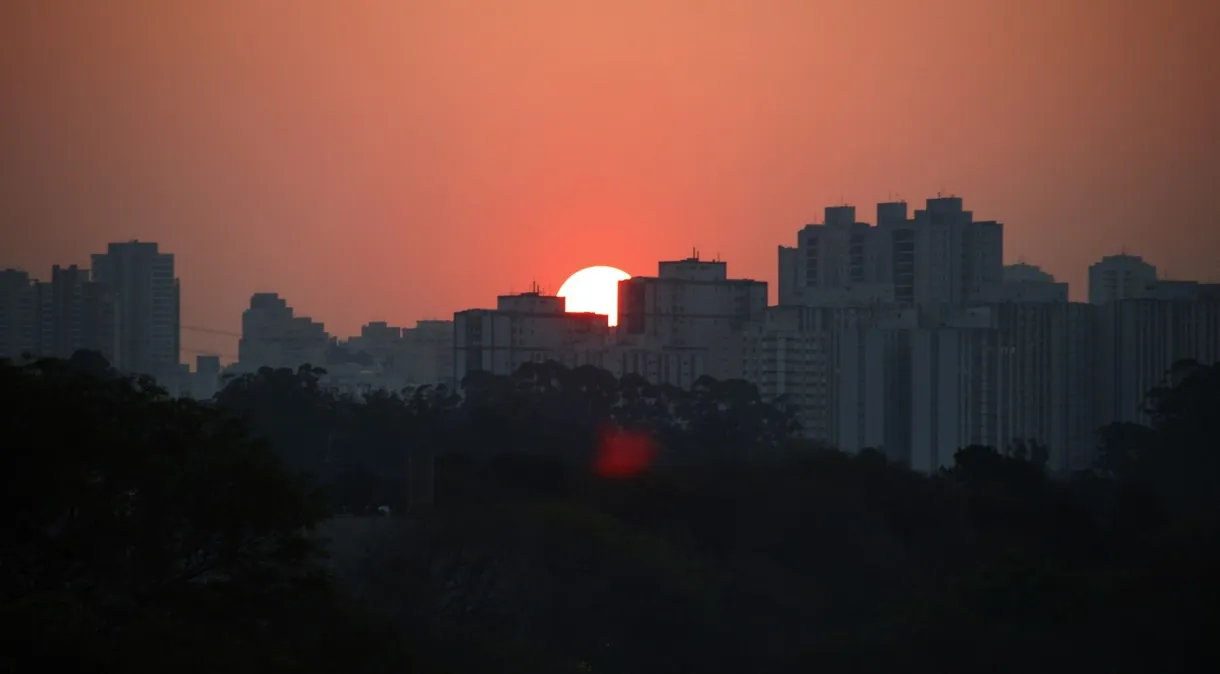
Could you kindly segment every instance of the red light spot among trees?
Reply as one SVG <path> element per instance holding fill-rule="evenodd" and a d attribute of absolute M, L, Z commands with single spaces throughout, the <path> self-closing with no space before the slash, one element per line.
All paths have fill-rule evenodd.
<path fill-rule="evenodd" d="M 599 442 L 594 469 L 599 476 L 610 478 L 629 478 L 640 474 L 652 463 L 655 453 L 655 445 L 651 437 L 643 433 L 621 430 L 613 430 L 603 434 Z"/>

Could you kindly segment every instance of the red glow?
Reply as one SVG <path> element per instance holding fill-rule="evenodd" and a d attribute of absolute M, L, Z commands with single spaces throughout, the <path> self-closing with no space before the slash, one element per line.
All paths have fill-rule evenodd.
<path fill-rule="evenodd" d="M 600 440 L 594 468 L 598 475 L 608 478 L 629 478 L 639 475 L 651 464 L 655 454 L 655 445 L 651 437 L 642 433 L 623 430 L 614 430 L 604 434 Z"/>

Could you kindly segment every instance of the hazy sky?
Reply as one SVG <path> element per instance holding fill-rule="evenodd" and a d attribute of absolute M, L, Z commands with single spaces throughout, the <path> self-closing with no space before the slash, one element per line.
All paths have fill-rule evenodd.
<path fill-rule="evenodd" d="M 1126 246 L 1178 277 L 1220 278 L 1220 91 L 1220 2 L 1211 0 L 163 0 L 5 0 L 0 3 L 0 266 L 16 265 L 46 277 L 52 262 L 84 264 L 110 240 L 153 239 L 177 255 L 185 323 L 236 332 L 251 292 L 274 291 L 342 336 L 375 319 L 403 323 L 494 303 L 494 296 L 537 282 L 554 291 L 569 272 L 594 263 L 618 266 L 633 274 L 654 273 L 657 259 L 684 257 L 693 247 L 728 260 L 730 274 L 775 281 L 777 244 L 792 244 L 797 229 L 843 199 L 872 222 L 874 203 L 899 194 L 915 206 L 940 190 L 962 196 L 977 216 L 1006 223 L 1006 258 L 1040 264 L 1083 294 L 1087 264 Z M 183 332 L 184 347 L 235 352 L 234 339 Z"/>

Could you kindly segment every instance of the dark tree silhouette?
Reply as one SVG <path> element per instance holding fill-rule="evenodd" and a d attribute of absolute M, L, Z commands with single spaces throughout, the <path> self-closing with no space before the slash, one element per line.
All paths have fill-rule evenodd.
<path fill-rule="evenodd" d="M 431 387 L 350 398 L 326 389 L 317 369 L 265 370 L 235 379 L 207 405 L 170 399 L 149 381 L 122 379 L 89 355 L 72 362 L 0 367 L 5 419 L 15 440 L 4 456 L 6 514 L 16 547 L 2 558 L 4 653 L 60 653 L 98 663 L 191 671 L 404 671 L 406 662 L 388 647 L 406 645 L 416 670 L 636 673 L 709 672 L 1041 671 L 1049 664 L 1076 672 L 1199 671 L 1215 653 L 1207 641 L 1220 597 L 1216 451 L 1217 367 L 1181 363 L 1148 398 L 1150 424 L 1102 428 L 1096 469 L 1063 476 L 1050 474 L 1046 448 L 1034 442 L 960 448 L 951 467 L 929 477 L 910 472 L 874 450 L 850 455 L 804 441 L 786 400 L 767 401 L 747 382 L 701 378 L 690 391 L 585 367 L 531 362 L 509 377 L 472 372 L 458 393 Z M 657 459 L 644 469 L 610 479 L 594 471 L 599 443 L 615 433 L 650 439 Z M 315 573 L 316 539 L 301 535 L 318 515 L 296 471 L 305 471 L 335 509 L 362 516 L 327 519 L 328 563 L 343 591 Z M 435 457 L 435 504 L 408 509 L 421 457 Z M 166 644 L 167 657 L 152 657 L 146 643 Z"/>

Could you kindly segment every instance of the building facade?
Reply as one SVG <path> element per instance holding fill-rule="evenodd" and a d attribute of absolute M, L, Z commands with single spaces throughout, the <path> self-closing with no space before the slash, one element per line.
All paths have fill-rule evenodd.
<path fill-rule="evenodd" d="M 242 333 L 238 348 L 238 367 L 240 371 L 252 372 L 264 367 L 295 369 L 306 364 L 321 367 L 325 365 L 330 336 L 326 333 L 324 324 L 303 316 L 297 316 L 285 300 L 275 293 L 256 293 L 251 298 L 249 306 L 242 314 Z"/>
<path fill-rule="evenodd" d="M 1088 300 L 1091 304 L 1102 305 L 1121 300 L 1147 297 L 1150 291 L 1157 283 L 1157 270 L 1155 266 L 1145 261 L 1139 256 L 1121 254 L 1112 256 L 1107 256 L 1089 267 L 1089 279 Z"/>
<path fill-rule="evenodd" d="M 157 243 L 132 241 L 122 243 L 110 243 L 105 254 L 94 254 L 92 262 L 92 280 L 108 287 L 116 301 L 119 341 L 115 366 L 124 371 L 153 375 L 176 375 L 180 370 L 180 286 L 175 274 L 174 254 L 161 252 Z"/>
<path fill-rule="evenodd" d="M 696 256 L 684 260 L 660 262 L 656 277 L 634 277 L 619 283 L 619 316 L 617 332 L 623 339 L 662 344 L 672 352 L 702 352 L 707 374 L 718 379 L 741 378 L 741 331 L 750 320 L 761 319 L 767 306 L 767 284 L 761 281 L 728 278 L 726 262 L 702 260 Z"/>
<path fill-rule="evenodd" d="M 525 363 L 553 361 L 572 367 L 588 364 L 601 367 L 609 334 L 608 316 L 591 313 L 567 313 L 565 298 L 543 295 L 537 291 L 498 297 L 496 309 L 473 309 L 455 312 L 453 324 L 453 380 L 459 384 L 472 372 L 486 372 L 497 375 L 511 375 Z"/>

